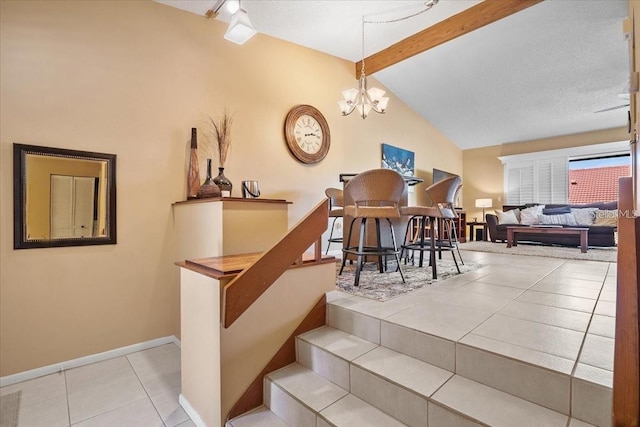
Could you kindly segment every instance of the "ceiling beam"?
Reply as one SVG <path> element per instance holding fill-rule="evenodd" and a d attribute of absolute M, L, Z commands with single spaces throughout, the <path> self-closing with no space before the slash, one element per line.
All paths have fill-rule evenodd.
<path fill-rule="evenodd" d="M 543 1 L 544 0 L 484 0 L 483 2 L 465 10 L 394 44 L 370 56 L 365 59 L 367 74 L 372 74 L 383 69 L 475 30 L 525 9 Z M 355 76 L 359 79 L 362 61 L 354 62 L 355 68 Z"/>

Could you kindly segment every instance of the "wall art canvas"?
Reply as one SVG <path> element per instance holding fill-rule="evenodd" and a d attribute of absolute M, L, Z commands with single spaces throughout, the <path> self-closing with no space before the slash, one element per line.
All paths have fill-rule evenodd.
<path fill-rule="evenodd" d="M 414 152 L 383 143 L 382 146 L 382 168 L 392 169 L 405 177 L 411 177 L 415 176 L 415 156 Z"/>

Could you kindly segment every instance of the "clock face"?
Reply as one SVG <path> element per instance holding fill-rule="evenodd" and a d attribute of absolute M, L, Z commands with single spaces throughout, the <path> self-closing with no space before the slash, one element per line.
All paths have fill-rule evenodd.
<path fill-rule="evenodd" d="M 309 154 L 314 154 L 318 152 L 322 145 L 323 130 L 317 120 L 308 115 L 304 114 L 298 118 L 299 119 L 295 122 L 294 131 L 297 144 L 303 151 Z"/>
<path fill-rule="evenodd" d="M 296 159 L 303 163 L 311 164 L 319 162 L 327 155 L 330 145 L 330 132 L 326 120 L 320 111 L 309 105 L 297 105 L 290 110 L 286 117 L 284 129 L 285 140 L 290 151 Z"/>

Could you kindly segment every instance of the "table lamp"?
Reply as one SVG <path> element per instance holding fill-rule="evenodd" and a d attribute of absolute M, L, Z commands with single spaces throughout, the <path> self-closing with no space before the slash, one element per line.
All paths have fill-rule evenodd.
<path fill-rule="evenodd" d="M 475 207 L 480 208 L 482 208 L 482 222 L 485 222 L 485 208 L 489 208 L 492 207 L 492 199 L 488 198 L 484 199 L 475 199 Z"/>

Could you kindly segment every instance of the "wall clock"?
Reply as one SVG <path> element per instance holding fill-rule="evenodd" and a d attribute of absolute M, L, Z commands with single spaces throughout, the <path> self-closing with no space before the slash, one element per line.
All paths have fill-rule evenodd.
<path fill-rule="evenodd" d="M 309 164 L 317 163 L 326 157 L 330 146 L 330 134 L 329 127 L 325 118 L 319 110 L 309 105 L 297 105 L 290 110 L 286 117 L 284 128 L 285 140 L 289 149 L 295 158 L 304 163 Z"/>

